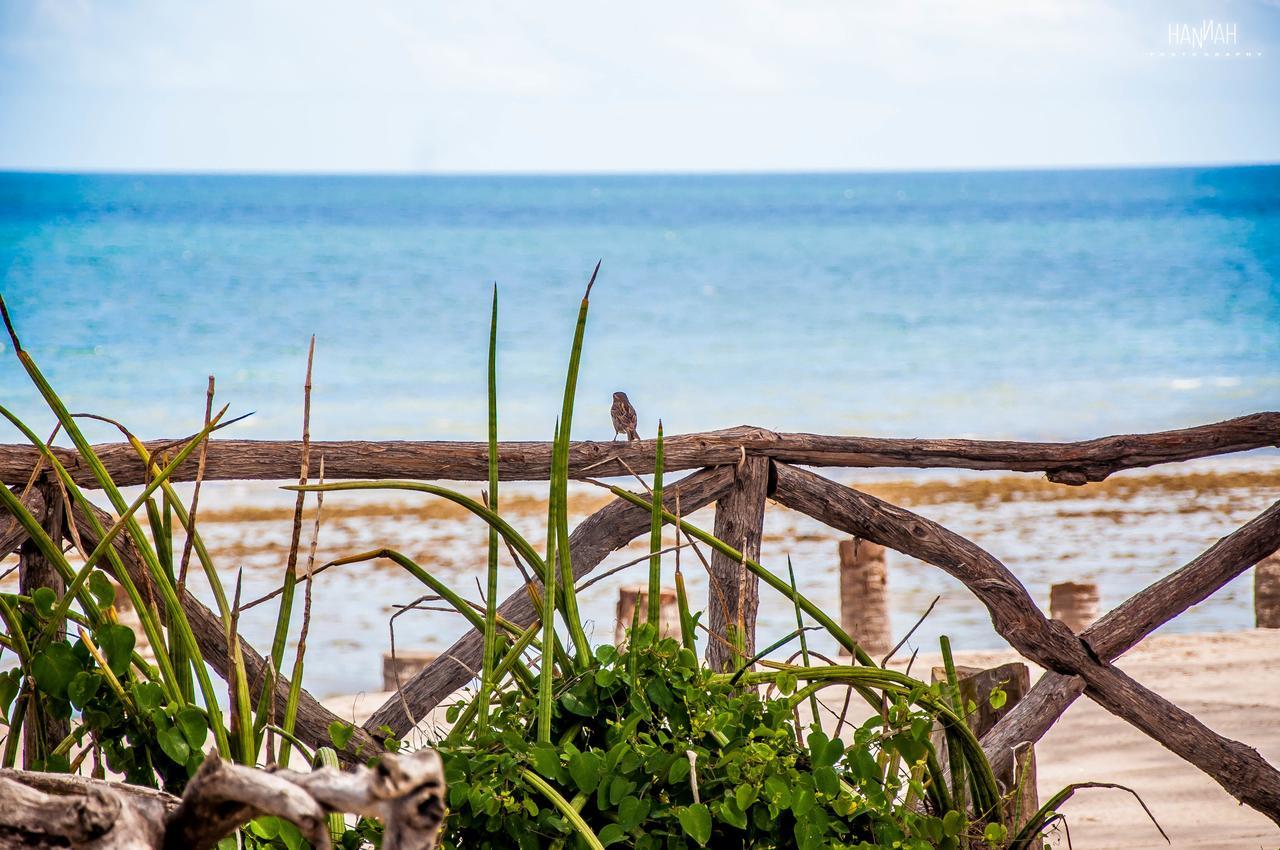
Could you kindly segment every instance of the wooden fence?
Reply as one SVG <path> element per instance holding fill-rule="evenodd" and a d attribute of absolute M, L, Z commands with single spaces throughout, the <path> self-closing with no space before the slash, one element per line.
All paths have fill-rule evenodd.
<path fill-rule="evenodd" d="M 715 535 L 758 561 L 765 506 L 770 499 L 843 532 L 889 547 L 942 569 L 960 581 L 986 606 L 995 628 L 1019 653 L 1048 671 L 981 742 L 998 773 L 1009 768 L 1016 748 L 1036 742 L 1079 695 L 1084 694 L 1211 776 L 1234 797 L 1280 823 L 1280 773 L 1251 747 L 1218 734 L 1110 663 L 1155 630 L 1280 548 L 1280 501 L 1200 555 L 1127 600 L 1078 635 L 1045 616 L 1016 576 L 995 556 L 940 524 L 800 467 L 923 467 L 1040 472 L 1063 486 L 1101 481 L 1116 471 L 1280 445 L 1280 414 L 1271 411 L 1187 429 L 1067 443 L 869 438 L 777 433 L 750 426 L 665 439 L 665 470 L 697 470 L 663 489 L 665 505 L 686 515 L 715 502 Z M 310 451 L 324 454 L 327 480 L 359 478 L 487 480 L 487 444 L 468 442 L 311 442 Z M 483 638 L 472 630 L 413 679 L 358 730 L 350 746 L 368 745 L 384 724 L 399 735 L 477 674 Z M 208 443 L 204 480 L 296 479 L 304 451 L 302 442 L 217 440 Z M 575 577 L 586 576 L 611 553 L 649 531 L 650 511 L 618 498 L 581 522 L 569 538 Z M 738 563 L 717 553 L 710 562 L 709 625 L 717 632 L 742 619 L 753 642 L 756 598 L 755 578 L 742 582 Z M 653 472 L 655 443 L 573 442 L 570 451 L 570 476 L 581 479 Z M 83 515 L 65 517 L 53 483 L 38 479 L 25 501 L 59 535 L 77 531 L 84 546 L 98 545 L 92 525 Z M 500 443 L 499 468 L 503 480 L 537 480 L 549 477 L 551 443 Z M 221 675 L 229 673 L 228 649 L 219 619 L 188 593 L 182 600 L 205 658 Z M 147 473 L 128 444 L 95 447 L 117 485 L 141 484 Z M 309 743 L 328 743 L 328 723 L 337 719 L 304 691 L 296 732 Z M 28 446 L 0 445 L 0 480 L 10 485 L 29 481 L 38 455 Z M 522 627 L 537 617 L 523 589 L 501 603 L 501 614 Z M 115 544 L 135 582 L 144 587 L 151 579 L 126 540 Z M 246 666 L 255 689 L 269 672 L 262 656 L 242 641 Z M 69 450 L 59 458 L 82 486 L 93 487 L 96 481 Z M 0 529 L 0 556 L 19 550 L 24 540 L 20 529 Z M 710 642 L 709 661 L 719 667 L 729 663 L 720 642 Z M 176 481 L 196 478 L 194 460 L 175 474 Z M 29 554 L 23 556 L 24 572 L 40 570 Z M 279 680 L 277 697 L 283 705 L 289 683 Z M 160 452 L 171 442 L 153 441 L 149 447 Z"/>

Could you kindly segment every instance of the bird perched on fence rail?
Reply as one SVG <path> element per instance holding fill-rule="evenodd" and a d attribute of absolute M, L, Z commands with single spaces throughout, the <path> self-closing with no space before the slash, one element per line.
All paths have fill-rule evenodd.
<path fill-rule="evenodd" d="M 615 441 L 619 433 L 625 433 L 629 441 L 640 439 L 636 429 L 638 422 L 637 414 L 625 392 L 614 392 L 611 410 Z"/>

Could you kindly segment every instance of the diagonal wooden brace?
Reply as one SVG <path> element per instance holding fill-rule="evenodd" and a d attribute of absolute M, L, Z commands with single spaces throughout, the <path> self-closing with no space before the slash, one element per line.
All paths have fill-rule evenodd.
<path fill-rule="evenodd" d="M 939 567 L 965 584 L 987 608 L 997 631 L 1021 654 L 1051 671 L 1083 678 L 1086 693 L 1098 704 L 1139 729 L 1216 780 L 1227 792 L 1280 824 L 1280 773 L 1253 749 L 1218 734 L 1182 710 L 1100 658 L 1090 645 L 1059 622 L 1048 620 L 1007 567 L 976 544 L 923 517 L 817 475 L 778 463 L 776 500 L 830 526 L 879 543 Z"/>

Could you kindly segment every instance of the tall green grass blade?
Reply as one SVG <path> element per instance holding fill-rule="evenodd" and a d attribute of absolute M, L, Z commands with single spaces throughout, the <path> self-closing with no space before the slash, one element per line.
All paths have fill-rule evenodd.
<path fill-rule="evenodd" d="M 498 577 L 499 534 L 491 525 L 488 530 L 488 539 L 485 624 L 480 693 L 476 697 L 481 724 L 487 723 L 490 695 L 493 691 L 498 635 L 496 624 Z M 498 512 L 498 476 L 497 379 L 496 354 L 498 311 L 498 293 L 496 283 L 493 290 L 488 356 L 487 392 L 488 400 L 488 509 Z"/>
<path fill-rule="evenodd" d="M 544 575 L 544 585 L 542 619 L 543 637 L 539 671 L 537 740 L 541 743 L 550 743 L 553 708 L 553 684 L 554 676 L 553 647 L 556 637 L 554 628 L 556 588 L 557 509 L 556 504 L 560 494 L 554 482 L 554 476 L 557 471 L 561 428 L 558 420 L 556 424 L 552 466 L 553 480 L 550 490 L 548 513 L 548 534 Z"/>
<path fill-rule="evenodd" d="M 797 628 L 799 635 L 802 662 L 805 667 L 810 667 L 810 658 L 803 620 L 803 613 L 798 601 L 799 595 L 792 561 L 789 554 L 787 558 L 789 583 L 793 594 L 793 602 Z M 810 703 L 813 721 L 816 725 L 820 722 L 819 708 L 816 696 L 812 696 Z"/>
<path fill-rule="evenodd" d="M 317 749 L 311 761 L 313 768 L 327 767 L 336 770 L 342 769 L 337 753 L 332 747 L 325 746 Z M 345 816 L 340 812 L 335 812 L 328 815 L 328 823 L 331 841 L 337 846 L 341 846 L 341 842 L 346 829 Z M 295 740 L 295 744 L 302 752 L 306 753 L 305 746 Z"/>
<path fill-rule="evenodd" d="M 691 614 L 683 575 L 678 569 L 675 574 L 675 582 L 680 620 L 682 643 L 685 648 L 696 653 L 696 618 Z"/>
<path fill-rule="evenodd" d="M 959 681 L 948 635 L 942 635 L 939 640 L 947 682 L 949 698 L 955 713 L 963 723 L 967 713 L 960 690 Z M 966 804 L 965 775 L 964 764 L 948 740 L 948 753 L 951 776 L 951 790 L 958 806 L 963 810 Z"/>
<path fill-rule="evenodd" d="M 552 457 L 558 456 L 558 465 L 553 462 L 551 489 L 556 493 L 555 523 L 547 530 L 559 537 L 558 550 L 565 621 L 580 665 L 589 663 L 591 653 L 578 609 L 569 542 L 567 515 L 567 487 L 572 418 L 589 306 L 590 293 L 599 272 L 600 262 L 594 268 L 581 301 L 570 355 L 561 413 L 556 432 L 556 451 Z M 553 567 L 552 559 L 548 559 L 548 567 Z"/>
<path fill-rule="evenodd" d="M 521 767 L 517 769 L 521 777 L 550 802 L 573 828 L 578 838 L 592 850 L 604 850 L 604 846 L 576 809 L 546 781 L 528 768 Z"/>
<path fill-rule="evenodd" d="M 1139 794 L 1131 788 L 1117 783 L 1101 782 L 1082 782 L 1068 785 L 1051 797 L 1022 827 L 1009 844 L 1009 850 L 1031 850 L 1039 845 L 1037 838 L 1057 814 L 1057 810 L 1078 790 L 1089 788 L 1104 788 L 1122 790 L 1132 794 L 1167 843 L 1171 843 L 1170 839 Z"/>
<path fill-rule="evenodd" d="M 662 421 L 658 421 L 655 455 L 655 469 L 653 475 L 650 540 L 650 550 L 647 621 L 658 627 L 660 619 L 661 603 L 661 557 L 663 517 L 662 513 L 663 497 L 663 480 L 664 450 Z"/>

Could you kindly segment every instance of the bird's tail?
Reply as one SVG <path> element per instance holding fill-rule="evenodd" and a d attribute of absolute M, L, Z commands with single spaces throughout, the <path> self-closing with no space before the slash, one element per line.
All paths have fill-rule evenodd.
<path fill-rule="evenodd" d="M 632 441 L 639 440 L 640 438 L 635 428 L 630 428 L 627 433 L 628 441 Z"/>

